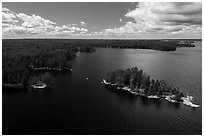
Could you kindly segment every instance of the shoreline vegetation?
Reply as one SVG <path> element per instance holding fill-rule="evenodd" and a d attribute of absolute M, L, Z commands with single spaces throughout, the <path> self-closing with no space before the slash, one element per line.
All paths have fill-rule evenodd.
<path fill-rule="evenodd" d="M 40 72 L 68 72 L 72 71 L 72 69 L 67 67 L 62 68 L 52 67 L 54 68 L 48 67 L 39 67 L 37 68 L 33 67 L 32 63 L 31 65 L 28 65 L 28 68 L 33 71 Z"/>
<path fill-rule="evenodd" d="M 133 67 L 133 68 L 122 70 L 121 69 L 107 73 L 103 79 L 102 82 L 104 85 L 117 90 L 130 92 L 132 94 L 140 96 L 144 96 L 151 99 L 164 99 L 170 102 L 175 103 L 181 103 L 187 106 L 195 108 L 199 107 L 201 105 L 194 104 L 193 101 L 193 96 L 185 95 L 182 92 L 178 87 L 168 86 L 165 81 L 157 80 L 154 79 L 149 76 L 142 71 L 144 70 L 140 70 L 136 67 Z"/>
<path fill-rule="evenodd" d="M 46 89 L 54 87 L 55 83 L 55 79 L 54 78 L 50 73 L 46 72 L 44 74 L 36 76 L 30 76 L 29 80 L 26 81 L 26 83 L 4 83 L 3 81 L 2 86 L 2 88 L 5 89 L 15 90 L 20 89 L 32 88 L 37 89 L 41 89 L 48 88 Z"/>
<path fill-rule="evenodd" d="M 6 88 L 11 89 L 16 88 L 14 89 L 19 89 L 23 88 L 23 84 L 21 83 L 14 84 L 6 83 L 2 83 L 2 88 Z"/>
<path fill-rule="evenodd" d="M 127 49 L 146 49 L 164 51 L 176 51 L 176 48 L 183 47 L 195 47 L 194 42 L 196 40 L 174 39 L 154 39 L 156 40 L 150 39 L 145 40 L 137 39 L 108 39 L 3 39 L 1 44 L 5 46 L 3 47 L 14 47 L 16 46 L 27 47 L 29 46 L 33 51 L 37 49 L 48 49 L 46 48 L 54 49 L 59 48 L 66 49 L 70 49 L 71 51 L 78 52 L 95 52 L 95 48 L 94 47 L 117 48 Z M 18 51 L 21 49 L 14 49 Z"/>
<path fill-rule="evenodd" d="M 46 82 L 44 78 L 40 78 L 46 76 L 48 80 L 46 81 L 54 81 L 53 73 L 60 73 L 71 72 L 72 70 L 71 65 L 70 67 L 69 61 L 73 60 L 77 56 L 77 52 L 87 52 L 87 53 L 96 51 L 94 47 L 87 45 L 81 46 L 83 45 L 70 46 L 65 43 L 62 43 L 54 40 L 47 40 L 43 41 L 39 40 L 15 39 L 3 39 L 2 42 L 2 70 L 2 82 L 3 88 L 16 89 L 32 87 L 36 87 L 41 85 L 46 84 L 46 86 L 41 86 L 48 88 L 53 86 L 55 84 L 50 84 Z"/>
<path fill-rule="evenodd" d="M 2 65 L 3 71 L 2 75 L 3 79 L 3 87 L 6 88 L 14 89 L 19 88 L 23 88 L 30 87 L 32 78 L 37 75 L 32 73 L 33 71 L 38 72 L 43 72 L 45 73 L 41 74 L 42 76 L 47 75 L 49 79 L 54 79 L 51 75 L 50 73 L 57 72 L 67 72 L 72 70 L 68 62 L 68 61 L 73 59 L 76 57 L 75 53 L 69 50 L 57 49 L 50 51 L 42 51 L 39 53 L 35 53 L 27 55 L 23 54 L 13 55 L 4 54 L 3 57 L 3 67 Z M 40 79 L 38 78 L 32 83 L 36 83 Z M 49 86 L 44 80 L 44 79 L 41 81 Z M 19 85 L 21 82 L 21 86 Z M 48 73 L 49 71 L 49 74 L 45 74 Z"/>

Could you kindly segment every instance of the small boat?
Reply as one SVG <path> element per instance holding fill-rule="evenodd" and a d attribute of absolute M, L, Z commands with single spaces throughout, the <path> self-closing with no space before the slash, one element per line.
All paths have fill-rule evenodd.
<path fill-rule="evenodd" d="M 39 82 L 40 83 L 36 83 L 32 85 L 33 88 L 38 89 L 43 89 L 47 87 L 47 85 L 45 83 Z"/>

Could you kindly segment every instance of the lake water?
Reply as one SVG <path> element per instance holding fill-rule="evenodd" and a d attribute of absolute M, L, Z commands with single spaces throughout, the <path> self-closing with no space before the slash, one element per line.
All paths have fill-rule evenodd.
<path fill-rule="evenodd" d="M 196 42 L 196 48 L 179 48 L 174 52 L 165 52 L 152 50 L 132 49 L 124 49 L 96 48 L 96 53 L 80 53 L 77 58 L 71 61 L 73 72 L 65 74 L 56 75 L 57 85 L 54 89 L 45 91 L 41 90 L 37 91 L 30 90 L 20 91 L 3 91 L 2 98 L 2 112 L 3 134 L 202 134 L 202 50 L 201 42 Z M 125 69 L 133 66 L 137 66 L 152 77 L 156 79 L 164 80 L 169 84 L 180 87 L 186 93 L 195 97 L 195 102 L 201 106 L 195 109 L 182 105 L 176 105 L 163 100 L 146 99 L 145 97 L 140 97 L 132 95 L 128 93 L 116 91 L 105 88 L 101 81 L 103 77 L 107 72 L 118 69 Z"/>

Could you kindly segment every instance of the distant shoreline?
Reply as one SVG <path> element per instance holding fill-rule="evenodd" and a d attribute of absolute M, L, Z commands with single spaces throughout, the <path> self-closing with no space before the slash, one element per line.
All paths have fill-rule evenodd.
<path fill-rule="evenodd" d="M 26 46 L 28 45 L 37 46 L 37 48 L 42 47 L 53 47 L 50 45 L 59 45 L 59 47 L 66 47 L 66 48 L 70 47 L 77 51 L 76 47 L 82 47 L 79 49 L 86 52 L 87 50 L 90 52 L 95 51 L 93 47 L 117 48 L 126 49 L 149 49 L 161 51 L 176 51 L 176 48 L 181 47 L 194 47 L 196 46 L 192 43 L 196 40 L 194 39 L 4 39 L 2 40 L 3 50 L 6 45 L 10 45 L 14 46 L 19 44 L 22 45 Z M 88 49 L 84 48 L 88 46 Z"/>
<path fill-rule="evenodd" d="M 30 38 L 18 39 L 4 38 L 1 40 L 187 40 L 198 41 L 202 41 L 202 37 L 201 39 L 189 39 L 185 38 L 187 39 L 177 38 L 179 39 L 171 38 L 173 39 L 169 38 L 163 38 L 165 39 L 160 38 L 162 39 L 152 38 L 153 39 L 149 38 L 139 39 L 134 38 L 136 39 L 130 38 L 119 38 L 117 39 L 118 38 L 111 39 L 113 38 L 108 39 L 110 38 L 103 38 L 105 39 L 101 38 L 102 39 L 96 38 L 97 39 L 92 38 L 88 39 L 90 38 L 85 39 L 81 39 L 79 38 L 75 39 L 71 39 L 65 38 L 67 39 L 57 38 Z"/>

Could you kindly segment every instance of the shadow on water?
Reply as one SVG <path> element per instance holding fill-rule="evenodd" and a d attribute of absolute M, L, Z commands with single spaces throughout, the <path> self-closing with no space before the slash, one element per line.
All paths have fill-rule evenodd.
<path fill-rule="evenodd" d="M 39 95 L 48 96 L 52 94 L 52 90 L 49 88 L 45 89 L 29 89 L 29 91 L 33 94 Z"/>
<path fill-rule="evenodd" d="M 21 93 L 25 95 L 28 95 L 30 93 L 38 95 L 41 95 L 48 96 L 52 94 L 52 89 L 49 88 L 45 89 L 38 89 L 26 88 L 22 88 L 20 89 L 2 89 L 2 93 L 6 95 L 7 96 L 9 96 Z"/>
<path fill-rule="evenodd" d="M 148 107 L 152 105 L 153 105 L 158 109 L 160 109 L 161 105 L 161 100 L 159 99 L 151 99 L 144 96 L 139 96 L 140 98 L 140 104 L 144 107 Z"/>
<path fill-rule="evenodd" d="M 109 92 L 110 93 L 114 96 L 120 101 L 124 102 L 125 101 L 129 101 L 130 103 L 134 103 L 136 100 L 137 102 L 138 96 L 136 96 L 128 92 L 120 90 L 118 90 L 112 87 L 109 87 L 105 86 L 105 90 L 106 88 Z"/>
<path fill-rule="evenodd" d="M 167 102 L 167 104 L 169 107 L 173 107 L 172 106 L 176 109 L 179 109 L 181 104 L 179 103 L 175 103 Z"/>
<path fill-rule="evenodd" d="M 24 94 L 28 94 L 29 88 L 22 88 L 12 89 L 6 88 L 2 88 L 2 93 L 8 96 L 12 95 L 17 94 L 20 92 L 23 92 Z"/>

